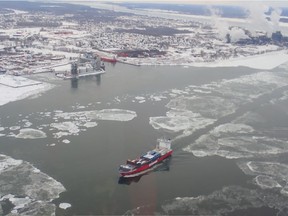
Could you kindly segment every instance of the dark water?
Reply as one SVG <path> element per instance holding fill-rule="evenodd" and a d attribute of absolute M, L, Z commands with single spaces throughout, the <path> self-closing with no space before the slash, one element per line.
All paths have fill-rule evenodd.
<path fill-rule="evenodd" d="M 43 124 L 50 124 L 54 120 L 40 117 L 39 112 L 51 112 L 55 110 L 72 111 L 75 105 L 86 106 L 82 110 L 97 110 L 114 108 L 131 110 L 137 112 L 137 117 L 130 121 L 125 122 L 107 121 L 97 121 L 98 126 L 90 128 L 76 136 L 64 137 L 72 141 L 68 144 L 58 143 L 56 139 L 51 136 L 51 132 L 42 130 L 47 133 L 48 138 L 31 140 L 5 137 L 0 138 L 1 143 L 0 148 L 1 153 L 30 162 L 36 167 L 63 184 L 67 190 L 54 203 L 58 204 L 64 202 L 70 203 L 72 207 L 66 210 L 57 209 L 57 215 L 118 215 L 141 206 L 146 206 L 145 214 L 152 214 L 159 211 L 164 203 L 177 197 L 196 197 L 202 195 L 208 195 L 228 185 L 249 187 L 252 177 L 244 174 L 239 168 L 234 160 L 230 160 L 215 156 L 198 158 L 189 153 L 185 152 L 181 149 L 194 140 L 193 136 L 174 142 L 172 147 L 174 151 L 172 158 L 160 167 L 147 175 L 127 181 L 119 180 L 118 166 L 129 158 L 135 157 L 154 147 L 158 137 L 171 136 L 170 132 L 156 131 L 149 123 L 149 117 L 164 115 L 167 110 L 165 106 L 170 99 L 164 99 L 158 102 L 133 103 L 131 99 L 124 101 L 124 97 L 133 97 L 161 92 L 171 89 L 177 89 L 192 85 L 201 85 L 224 79 L 231 79 L 257 72 L 257 71 L 245 68 L 193 68 L 171 67 L 137 67 L 120 64 L 114 66 L 106 65 L 107 72 L 101 79 L 94 77 L 85 78 L 77 81 L 52 81 L 57 87 L 45 93 L 41 97 L 14 102 L 0 107 L 1 115 L 1 125 L 6 127 L 13 126 L 27 115 L 32 114 L 28 120 L 33 123 L 32 129 Z M 258 208 L 250 210 L 251 215 L 266 215 L 263 213 L 274 213 L 273 209 Z M 240 210 L 232 215 L 250 215 Z M 121 102 L 113 103 L 115 97 L 119 97 Z M 52 143 L 57 143 L 53 148 L 46 145 Z M 90 103 L 94 103 L 88 109 L 87 105 Z"/>

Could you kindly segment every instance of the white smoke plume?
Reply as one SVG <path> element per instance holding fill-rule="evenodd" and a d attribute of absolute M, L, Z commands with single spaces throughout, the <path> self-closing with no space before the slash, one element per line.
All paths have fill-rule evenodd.
<path fill-rule="evenodd" d="M 232 42 L 236 42 L 240 40 L 240 39 L 244 39 L 249 38 L 245 33 L 244 30 L 238 27 L 232 27 L 229 32 L 230 37 L 231 41 Z"/>
<path fill-rule="evenodd" d="M 226 36 L 229 31 L 229 27 L 228 23 L 221 19 L 221 11 L 217 9 L 212 7 L 208 7 L 208 8 L 210 12 L 212 17 L 212 21 L 219 34 L 219 38 L 222 40 L 226 40 Z"/>
<path fill-rule="evenodd" d="M 273 32 L 280 31 L 279 23 L 281 16 L 282 10 L 276 7 L 271 8 L 270 22 L 267 18 L 266 13 L 270 11 L 270 7 L 263 3 L 259 2 L 251 2 L 247 2 L 242 6 L 246 9 L 247 18 L 245 24 L 240 25 L 250 32 L 250 33 L 255 36 L 260 32 L 266 33 L 268 37 L 271 37 Z M 230 36 L 231 42 L 236 42 L 241 39 L 245 39 L 250 37 L 245 34 L 244 28 L 237 27 L 233 27 L 229 26 L 228 22 L 225 21 L 225 19 L 221 18 L 221 13 L 218 9 L 211 7 L 207 7 L 210 11 L 212 17 L 212 21 L 214 26 L 217 30 L 219 35 L 219 38 L 224 41 L 227 41 L 227 34 L 231 35 Z"/>
<path fill-rule="evenodd" d="M 257 31 L 261 31 L 266 32 L 268 37 L 271 37 L 272 33 L 273 33 L 280 30 L 279 25 L 280 18 L 282 10 L 278 8 L 271 8 L 272 10 L 270 17 L 270 21 L 266 19 L 268 18 L 267 17 L 266 13 L 270 10 L 269 6 L 259 2 L 255 3 L 251 2 L 252 3 L 246 4 L 246 9 L 248 17 L 248 23 L 247 27 L 249 31 L 254 35 Z"/>
<path fill-rule="evenodd" d="M 273 10 L 270 17 L 273 28 L 273 32 L 279 31 L 280 29 L 279 24 L 281 16 L 282 10 L 279 8 L 273 8 Z"/>
<path fill-rule="evenodd" d="M 221 11 L 220 11 L 217 9 L 210 7 L 209 8 L 212 18 L 214 26 L 217 30 L 219 35 L 219 38 L 224 41 L 227 41 L 227 35 L 230 35 L 231 42 L 236 42 L 242 39 L 248 38 L 249 37 L 245 34 L 244 30 L 238 27 L 230 27 L 228 23 L 223 19 L 221 17 Z"/>

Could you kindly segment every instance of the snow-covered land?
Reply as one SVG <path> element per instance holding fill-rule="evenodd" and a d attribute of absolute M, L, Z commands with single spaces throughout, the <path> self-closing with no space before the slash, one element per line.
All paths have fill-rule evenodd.
<path fill-rule="evenodd" d="M 1 76 L 0 77 L 0 84 L 10 87 L 17 88 L 29 86 L 42 84 L 41 82 L 32 80 L 22 77 L 7 75 L 3 75 Z"/>
<path fill-rule="evenodd" d="M 3 105 L 8 103 L 11 102 L 23 99 L 28 97 L 37 95 L 42 93 L 54 87 L 53 86 L 53 85 L 48 83 L 40 82 L 29 79 L 23 77 L 6 75 L 0 75 L 0 92 L 1 90 L 0 99 L 0 105 Z"/>
<path fill-rule="evenodd" d="M 147 11 L 131 10 L 135 14 L 117 16 L 112 21 L 109 14 L 101 13 L 102 21 L 89 22 L 88 16 L 80 22 L 73 13 L 67 17 L 55 14 L 39 13 L 26 14 L 24 18 L 17 13 L 12 15 L 16 23 L 8 25 L 5 17 L 0 18 L 0 25 L 6 26 L 0 31 L 6 40 L 1 41 L 0 46 L 2 50 L 6 50 L 7 54 L 0 57 L 0 66 L 10 73 L 17 72 L 24 74 L 38 73 L 49 70 L 59 72 L 69 71 L 69 62 L 77 60 L 79 53 L 92 52 L 103 57 L 116 57 L 119 62 L 137 65 L 174 65 L 219 67 L 226 66 L 244 66 L 261 69 L 271 69 L 287 60 L 287 25 L 281 22 L 279 11 L 274 8 L 270 22 L 266 18 L 265 11 L 258 10 L 258 16 L 255 16 L 254 8 L 247 8 L 250 14 L 247 19 L 223 18 L 210 8 L 212 16 L 197 16 L 193 15 L 189 18 L 173 11 L 150 11 L 147 15 Z M 48 20 L 52 20 L 56 23 L 57 27 L 46 26 L 42 28 L 17 26 L 17 21 L 26 21 L 39 19 L 44 22 L 43 17 Z M 90 2 L 80 4 L 87 4 L 97 8 L 98 3 Z M 15 41 L 22 40 L 25 46 L 19 46 Z M 111 9 L 110 5 L 106 5 L 107 9 Z M 277 50 L 283 52 L 275 54 Z M 144 11 L 145 16 L 141 16 Z M 28 43 L 27 38 L 31 39 Z"/>

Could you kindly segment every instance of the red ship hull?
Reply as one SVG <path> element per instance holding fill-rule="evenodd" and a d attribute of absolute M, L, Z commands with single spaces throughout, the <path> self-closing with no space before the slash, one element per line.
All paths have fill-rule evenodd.
<path fill-rule="evenodd" d="M 116 63 L 118 61 L 114 58 L 102 57 L 101 56 L 101 60 L 104 62 Z"/>

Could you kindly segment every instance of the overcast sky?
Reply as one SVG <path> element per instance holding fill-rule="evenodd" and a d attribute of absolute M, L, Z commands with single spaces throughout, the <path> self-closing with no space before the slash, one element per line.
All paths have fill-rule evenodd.
<path fill-rule="evenodd" d="M 145 2 L 150 3 L 175 3 L 179 4 L 183 3 L 190 4 L 231 4 L 235 5 L 236 4 L 240 5 L 244 3 L 255 2 L 274 5 L 280 5 L 284 7 L 288 7 L 288 0 L 280 0 L 276 1 L 266 0 L 25 0 L 28 1 L 35 1 L 50 2 L 54 1 L 55 2 L 59 1 L 72 2 L 91 2 L 95 3 L 99 2 L 103 3 L 104 2 L 130 2 L 141 3 Z M 8 0 L 0 0 L 1 1 L 10 1 Z M 9 0 L 12 1 L 17 1 L 15 0 Z"/>
<path fill-rule="evenodd" d="M 183 3 L 190 4 L 200 4 L 205 5 L 209 4 L 209 5 L 213 4 L 230 5 L 240 5 L 252 3 L 256 3 L 274 6 L 288 7 L 288 0 L 277 1 L 265 0 L 241 0 L 243 1 L 235 0 L 186 0 L 59 0 L 62 1 L 66 1 L 81 2 L 81 1 L 85 2 L 89 2 L 89 1 L 94 3 L 101 2 L 130 2 L 141 3 L 145 2 L 150 3 L 175 3 L 179 4 Z"/>

